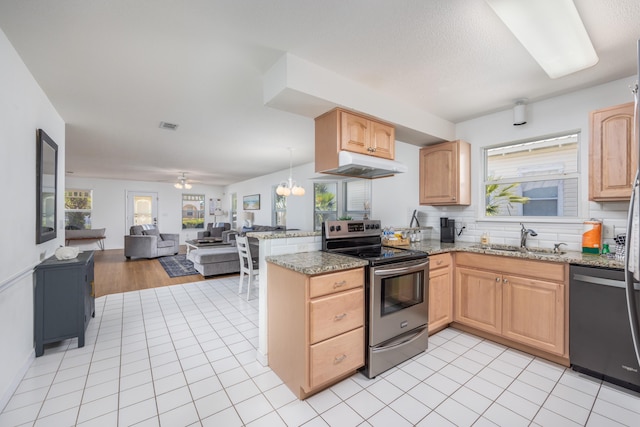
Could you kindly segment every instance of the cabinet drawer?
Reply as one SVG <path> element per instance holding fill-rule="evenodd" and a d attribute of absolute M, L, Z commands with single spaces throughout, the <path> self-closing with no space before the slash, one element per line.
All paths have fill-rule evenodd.
<path fill-rule="evenodd" d="M 430 270 L 441 268 L 449 267 L 451 264 L 451 254 L 438 254 L 429 256 Z"/>
<path fill-rule="evenodd" d="M 561 282 L 565 281 L 566 264 L 555 262 L 549 262 L 534 260 L 528 260 L 520 258 L 513 258 L 505 256 L 478 254 L 460 252 L 456 254 L 456 265 L 487 270 L 501 274 L 511 274 Z"/>
<path fill-rule="evenodd" d="M 349 270 L 315 276 L 310 278 L 309 293 L 309 297 L 313 298 L 358 287 L 364 286 L 364 268 L 359 268 L 357 269 Z"/>
<path fill-rule="evenodd" d="M 336 378 L 350 371 L 353 371 L 364 365 L 364 330 L 362 327 L 311 346 L 310 349 L 310 388 L 314 388 L 334 378 Z"/>
<path fill-rule="evenodd" d="M 354 329 L 364 324 L 364 289 L 360 288 L 316 299 L 311 301 L 309 313 L 310 323 L 310 343 L 312 344 Z"/>

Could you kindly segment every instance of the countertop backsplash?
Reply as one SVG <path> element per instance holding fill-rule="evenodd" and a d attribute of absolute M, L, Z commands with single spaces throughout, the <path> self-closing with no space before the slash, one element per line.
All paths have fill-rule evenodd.
<path fill-rule="evenodd" d="M 528 236 L 527 241 L 527 247 L 553 248 L 554 244 L 561 242 L 566 243 L 565 250 L 574 251 L 582 251 L 582 245 L 583 221 L 595 218 L 603 221 L 603 243 L 608 243 L 611 250 L 615 248 L 614 236 L 625 232 L 628 203 L 624 202 L 588 202 L 588 214 L 583 217 L 572 222 L 540 222 L 522 217 L 515 221 L 501 221 L 492 219 L 487 221 L 477 221 L 475 206 L 465 207 L 458 206 L 444 207 L 437 207 L 423 206 L 419 208 L 420 227 L 430 227 L 428 239 L 440 239 L 440 217 L 447 217 L 456 221 L 456 242 L 479 243 L 484 232 L 489 233 L 490 243 L 516 246 L 520 244 L 520 221 L 528 228 L 536 231 L 537 236 Z M 410 222 L 412 213 L 408 213 L 407 224 Z"/>

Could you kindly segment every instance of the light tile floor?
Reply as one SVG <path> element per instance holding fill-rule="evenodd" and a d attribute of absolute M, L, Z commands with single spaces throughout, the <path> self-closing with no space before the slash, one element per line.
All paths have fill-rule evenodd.
<path fill-rule="evenodd" d="M 44 355 L 35 360 L 0 416 L 0 426 L 238 426 L 242 425 L 259 426 L 455 426 L 599 426 L 640 425 L 640 395 L 576 373 L 557 365 L 450 328 L 430 337 L 429 350 L 371 380 L 357 374 L 304 401 L 298 401 L 273 372 L 256 361 L 258 299 L 248 302 L 237 294 L 237 279 L 233 277 L 101 297 L 96 300 L 96 317 L 89 324 L 85 347 L 77 348 L 75 339 L 46 347 Z"/>

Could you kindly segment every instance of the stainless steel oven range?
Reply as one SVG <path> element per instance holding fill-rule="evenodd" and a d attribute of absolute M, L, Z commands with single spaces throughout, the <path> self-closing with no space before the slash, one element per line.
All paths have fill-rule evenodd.
<path fill-rule="evenodd" d="M 367 377 L 371 378 L 426 350 L 428 345 L 428 254 L 419 251 L 383 246 L 381 236 L 381 224 L 379 220 L 324 221 L 322 233 L 322 250 L 367 260 L 370 265 L 365 269 L 366 333 L 366 349 L 364 373 Z"/>

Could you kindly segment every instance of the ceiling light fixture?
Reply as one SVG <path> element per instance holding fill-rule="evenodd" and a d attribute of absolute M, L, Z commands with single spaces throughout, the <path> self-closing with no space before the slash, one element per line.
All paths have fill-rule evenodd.
<path fill-rule="evenodd" d="M 527 98 L 517 100 L 513 109 L 513 125 L 518 126 L 523 125 L 527 123 L 526 114 L 526 104 Z"/>
<path fill-rule="evenodd" d="M 292 148 L 288 147 L 290 155 L 290 172 L 288 180 L 281 182 L 278 186 L 276 190 L 276 194 L 287 197 L 290 195 L 299 196 L 304 196 L 305 192 L 304 188 L 300 186 L 297 186 L 296 182 L 292 179 Z"/>
<path fill-rule="evenodd" d="M 525 48 L 552 79 L 559 78 L 590 67 L 596 64 L 599 60 L 582 21 L 572 0 L 485 0 Z"/>
<path fill-rule="evenodd" d="M 178 182 L 174 183 L 174 187 L 178 189 L 191 189 L 192 185 L 188 183 L 184 172 L 182 172 L 182 176 L 178 178 Z"/>

